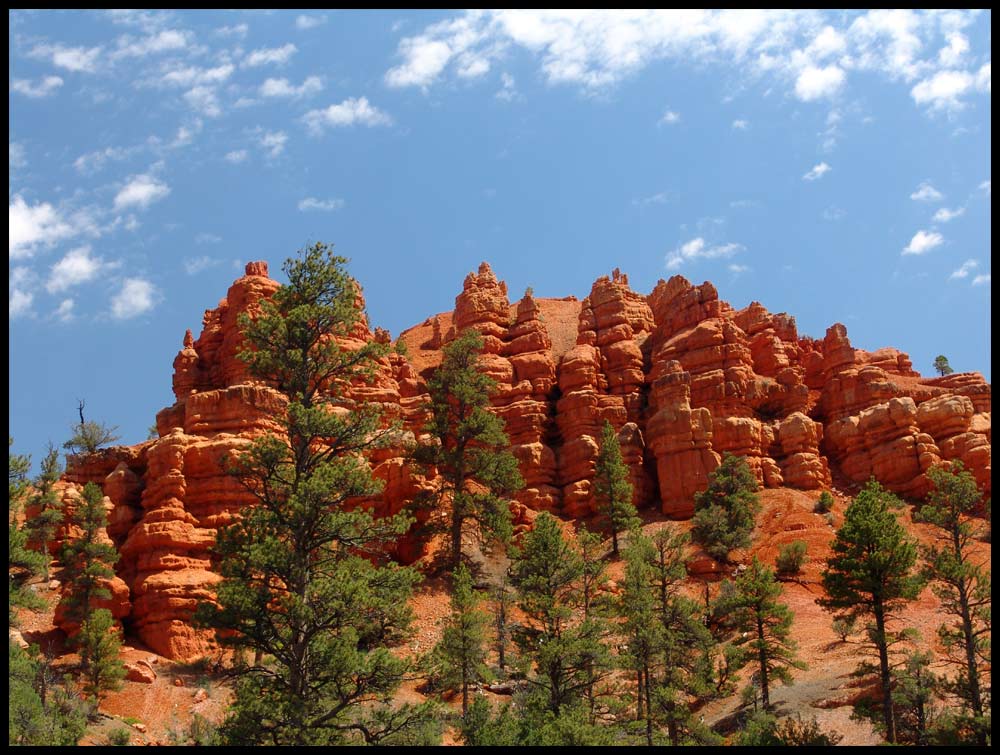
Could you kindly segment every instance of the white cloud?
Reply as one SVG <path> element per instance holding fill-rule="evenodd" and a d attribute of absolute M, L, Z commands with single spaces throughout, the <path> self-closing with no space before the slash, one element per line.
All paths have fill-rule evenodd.
<path fill-rule="evenodd" d="M 658 125 L 670 125 L 678 123 L 681 119 L 680 115 L 676 112 L 668 109 L 658 122 Z"/>
<path fill-rule="evenodd" d="M 969 91 L 975 85 L 975 80 L 972 75 L 964 71 L 945 70 L 937 72 L 934 76 L 919 83 L 912 88 L 911 95 L 918 105 L 927 105 L 933 110 L 957 110 L 963 107 L 960 97 Z"/>
<path fill-rule="evenodd" d="M 646 197 L 632 199 L 632 206 L 645 207 L 654 204 L 659 204 L 661 205 L 669 203 L 669 197 L 667 193 L 663 192 L 659 192 Z"/>
<path fill-rule="evenodd" d="M 36 246 L 43 245 L 49 246 L 75 234 L 75 229 L 63 219 L 60 213 L 49 203 L 43 203 L 28 205 L 20 195 L 15 195 L 9 204 L 9 258 L 18 259 L 33 256 Z"/>
<path fill-rule="evenodd" d="M 286 64 L 297 51 L 297 47 L 293 44 L 289 43 L 277 48 L 263 48 L 255 50 L 248 54 L 241 64 L 244 68 L 249 68 L 272 64 L 281 65 Z"/>
<path fill-rule="evenodd" d="M 69 322 L 73 319 L 74 301 L 71 297 L 63 300 L 53 314 L 54 317 L 62 322 Z"/>
<path fill-rule="evenodd" d="M 960 64 L 970 48 L 968 40 L 964 35 L 958 32 L 952 32 L 947 36 L 948 44 L 940 50 L 938 57 L 940 64 L 946 68 L 953 68 Z"/>
<path fill-rule="evenodd" d="M 973 279 L 972 284 L 973 286 L 986 285 L 991 283 L 991 274 L 979 274 Z"/>
<path fill-rule="evenodd" d="M 248 151 L 244 149 L 227 152 L 224 157 L 229 163 L 238 164 L 246 161 L 249 155 Z"/>
<path fill-rule="evenodd" d="M 18 288 L 11 288 L 9 291 L 9 318 L 14 319 L 27 314 L 30 310 L 34 297 L 32 293 L 24 291 Z"/>
<path fill-rule="evenodd" d="M 321 134 L 325 127 L 337 127 L 350 126 L 356 124 L 367 126 L 389 125 L 392 121 L 387 114 L 370 104 L 366 97 L 347 99 L 340 103 L 326 108 L 309 111 L 303 118 L 310 131 L 315 134 Z"/>
<path fill-rule="evenodd" d="M 738 119 L 733 121 L 731 125 L 732 129 L 737 130 L 746 130 L 750 127 L 749 121 L 742 119 Z"/>
<path fill-rule="evenodd" d="M 950 274 L 949 279 L 963 279 L 967 277 L 973 269 L 978 268 L 978 262 L 972 258 L 966 261 L 957 269 Z"/>
<path fill-rule="evenodd" d="M 220 27 L 215 30 L 216 35 L 224 37 L 234 37 L 245 38 L 248 31 L 248 26 L 246 23 L 242 23 L 231 26 L 226 26 Z"/>
<path fill-rule="evenodd" d="M 193 141 L 193 137 L 199 133 L 202 129 L 203 125 L 201 119 L 196 119 L 190 127 L 183 125 L 179 127 L 175 137 L 169 145 L 172 149 L 189 145 Z"/>
<path fill-rule="evenodd" d="M 322 80 L 317 76 L 309 76 L 297 87 L 292 85 L 286 78 L 269 78 L 259 87 L 259 96 L 267 98 L 300 98 L 310 96 L 323 90 Z"/>
<path fill-rule="evenodd" d="M 976 75 L 975 85 L 977 90 L 987 93 L 991 93 L 991 63 L 987 61 L 979 70 Z"/>
<path fill-rule="evenodd" d="M 728 270 L 735 275 L 739 275 L 750 270 L 749 266 L 734 263 L 727 266 Z"/>
<path fill-rule="evenodd" d="M 812 169 L 802 176 L 802 179 L 808 181 L 814 181 L 820 179 L 828 172 L 832 170 L 831 166 L 824 162 L 821 162 L 813 167 Z"/>
<path fill-rule="evenodd" d="M 831 26 L 828 25 L 823 28 L 812 41 L 809 45 L 806 52 L 810 59 L 821 60 L 833 56 L 842 54 L 847 49 L 847 43 L 845 37 Z"/>
<path fill-rule="evenodd" d="M 906 247 L 902 251 L 902 255 L 922 255 L 942 244 L 944 240 L 943 236 L 939 233 L 934 231 L 929 232 L 920 229 L 914 236 Z"/>
<path fill-rule="evenodd" d="M 842 88 L 846 80 L 845 71 L 834 65 L 818 68 L 814 66 L 808 66 L 798 75 L 795 85 L 795 93 L 799 99 L 807 102 L 823 98 L 830 98 L 837 94 Z"/>
<path fill-rule="evenodd" d="M 26 152 L 24 146 L 16 142 L 9 142 L 9 172 L 14 169 L 18 169 L 27 166 Z"/>
<path fill-rule="evenodd" d="M 222 242 L 222 237 L 208 232 L 200 232 L 195 238 L 195 242 L 198 244 L 217 244 Z"/>
<path fill-rule="evenodd" d="M 73 164 L 76 170 L 83 174 L 89 174 L 98 172 L 110 161 L 117 161 L 125 159 L 131 154 L 133 150 L 119 147 L 108 147 L 102 150 L 99 150 L 81 155 L 75 160 Z"/>
<path fill-rule="evenodd" d="M 46 76 L 37 84 L 30 80 L 22 79 L 12 79 L 9 88 L 11 92 L 21 94 L 28 97 L 37 99 L 46 97 L 56 92 L 64 83 L 63 79 L 58 76 Z"/>
<path fill-rule="evenodd" d="M 284 150 L 288 138 L 285 132 L 279 131 L 277 132 L 267 132 L 261 135 L 258 140 L 258 144 L 267 151 L 269 158 L 277 158 Z"/>
<path fill-rule="evenodd" d="M 48 45 L 44 44 L 33 47 L 28 56 L 36 58 L 49 58 L 53 65 L 74 72 L 94 72 L 97 67 L 97 61 L 102 51 L 101 47 L 88 48 L 80 47 L 65 47 L 61 45 Z"/>
<path fill-rule="evenodd" d="M 140 278 L 126 278 L 122 283 L 122 289 L 111 299 L 111 311 L 114 318 L 119 319 L 128 319 L 142 314 L 153 308 L 155 304 L 156 290 L 152 283 Z"/>
<path fill-rule="evenodd" d="M 495 97 L 504 101 L 511 102 L 519 97 L 514 77 L 508 73 L 504 72 L 501 75 L 501 82 L 502 88 L 496 92 Z"/>
<path fill-rule="evenodd" d="M 171 29 L 162 31 L 138 40 L 134 40 L 126 36 L 119 39 L 118 48 L 111 55 L 112 59 L 118 59 L 130 57 L 144 57 L 148 55 L 185 49 L 188 45 L 190 34 L 185 31 Z"/>
<path fill-rule="evenodd" d="M 315 28 L 327 22 L 327 17 L 319 17 L 303 15 L 299 15 L 296 19 L 295 25 L 298 30 L 307 30 Z"/>
<path fill-rule="evenodd" d="M 46 290 L 51 294 L 58 293 L 72 287 L 95 279 L 105 265 L 102 259 L 91 256 L 91 248 L 88 244 L 69 251 L 61 260 L 51 267 L 49 277 L 46 283 Z"/>
<path fill-rule="evenodd" d="M 137 207 L 141 209 L 146 209 L 153 203 L 163 199 L 170 194 L 170 189 L 166 184 L 151 176 L 146 174 L 133 176 L 126 185 L 117 194 L 114 201 L 114 207 L 116 211 L 131 207 Z"/>
<path fill-rule="evenodd" d="M 169 70 L 159 79 L 162 84 L 184 88 L 195 86 L 209 86 L 221 84 L 230 78 L 236 68 L 231 64 L 227 63 L 213 68 L 201 68 L 190 66 L 186 66 Z"/>
<path fill-rule="evenodd" d="M 933 222 L 945 223 L 949 222 L 965 213 L 965 207 L 959 207 L 958 209 L 952 210 L 945 208 L 940 208 L 933 217 Z"/>
<path fill-rule="evenodd" d="M 322 211 L 327 212 L 339 210 L 345 206 L 345 200 L 337 198 L 327 199 L 323 200 L 311 197 L 301 200 L 298 204 L 299 211 Z"/>
<path fill-rule="evenodd" d="M 987 194 L 991 194 L 991 180 L 987 179 L 980 184 L 978 188 L 983 191 Z"/>
<path fill-rule="evenodd" d="M 220 116 L 222 112 L 216 93 L 215 88 L 200 85 L 193 88 L 184 94 L 184 99 L 193 109 L 210 118 L 215 118 Z"/>
<path fill-rule="evenodd" d="M 391 87 L 426 86 L 433 82 L 446 67 L 453 54 L 450 46 L 447 42 L 430 40 L 423 37 L 412 39 L 404 39 L 400 44 L 401 51 L 408 59 L 404 65 L 392 69 L 385 74 L 385 81 Z"/>
<path fill-rule="evenodd" d="M 933 187 L 930 183 L 925 181 L 920 184 L 917 189 L 910 196 L 911 200 L 926 202 L 936 202 L 944 199 L 944 195 Z"/>
<path fill-rule="evenodd" d="M 720 245 L 708 246 L 702 237 L 698 237 L 667 253 L 665 265 L 668 270 L 675 270 L 681 267 L 687 262 L 704 259 L 728 258 L 741 251 L 745 248 L 742 244 L 732 243 Z"/>
<path fill-rule="evenodd" d="M 222 260 L 206 256 L 190 259 L 183 260 L 183 265 L 186 275 L 193 276 L 205 270 L 218 265 L 222 263 Z"/>

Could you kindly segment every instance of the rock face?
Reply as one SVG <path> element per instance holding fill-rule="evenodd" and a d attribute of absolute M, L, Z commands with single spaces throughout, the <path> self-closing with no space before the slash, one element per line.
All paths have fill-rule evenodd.
<path fill-rule="evenodd" d="M 923 379 L 905 355 L 891 348 L 869 353 L 852 348 L 844 325 L 833 325 L 822 340 L 799 336 L 792 316 L 770 313 L 756 301 L 740 311 L 721 301 L 710 282 L 696 287 L 680 276 L 659 283 L 647 297 L 633 291 L 619 270 L 596 281 L 586 299 L 536 299 L 530 290 L 512 303 L 506 286 L 485 263 L 466 277 L 452 312 L 439 313 L 398 336 L 407 349 L 382 359 L 372 384 L 353 387 L 350 401 L 376 402 L 403 429 L 398 447 L 375 451 L 368 461 L 385 488 L 373 505 L 380 515 L 399 512 L 428 482 L 410 471 L 402 449 L 424 431 L 427 376 L 441 361 L 441 349 L 470 327 L 483 335 L 482 369 L 498 383 L 491 405 L 503 420 L 527 487 L 511 503 L 516 532 L 530 527 L 536 512 L 546 509 L 571 518 L 596 514 L 592 482 L 602 424 L 608 420 L 617 432 L 638 507 L 655 507 L 672 518 L 690 517 L 694 499 L 726 452 L 745 457 L 763 486 L 818 490 L 833 482 L 863 483 L 872 475 L 901 495 L 917 499 L 928 493 L 927 469 L 944 460 L 961 460 L 989 495 L 991 467 L 991 387 L 975 372 Z M 174 404 L 157 413 L 157 440 L 72 459 L 59 489 L 68 501 L 86 481 L 102 485 L 109 510 L 108 535 L 121 551 L 113 609 L 150 648 L 171 658 L 194 658 L 213 648 L 210 634 L 193 628 L 190 619 L 198 603 L 212 599 L 215 582 L 211 552 L 217 532 L 254 501 L 238 481 L 224 472 L 226 460 L 259 434 L 273 431 L 286 400 L 276 390 L 252 380 L 237 355 L 242 346 L 237 320 L 278 289 L 264 262 L 253 262 L 215 309 L 206 311 L 198 338 L 188 331 L 173 365 Z M 390 341 L 388 333 L 361 320 L 344 344 Z M 407 562 L 420 556 L 423 545 L 415 536 L 401 539 L 396 555 Z M 355 304 L 363 311 L 364 301 L 359 287 Z"/>

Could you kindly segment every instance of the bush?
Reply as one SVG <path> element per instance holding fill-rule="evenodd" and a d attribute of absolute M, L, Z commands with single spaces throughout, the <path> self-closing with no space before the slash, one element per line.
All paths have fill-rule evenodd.
<path fill-rule="evenodd" d="M 120 728 L 109 732 L 107 744 L 109 746 L 129 746 L 131 743 L 131 735 L 128 729 Z"/>
<path fill-rule="evenodd" d="M 704 547 L 705 551 L 714 558 L 721 561 L 727 561 L 731 550 L 748 547 L 751 541 L 751 535 L 760 506 L 757 494 L 758 483 L 745 459 L 725 453 L 721 465 L 709 475 L 708 489 L 695 495 L 695 513 L 692 519 L 692 539 Z"/>
<path fill-rule="evenodd" d="M 779 576 L 790 576 L 799 574 L 806 559 L 807 545 L 804 541 L 796 540 L 782 547 L 777 557 L 775 565 Z"/>
<path fill-rule="evenodd" d="M 842 642 L 847 642 L 849 636 L 855 632 L 856 619 L 853 615 L 835 617 L 832 623 L 832 629 L 838 636 Z"/>
<path fill-rule="evenodd" d="M 815 505 L 814 511 L 817 513 L 824 514 L 830 512 L 835 502 L 833 497 L 829 491 L 823 491 L 820 496 Z"/>
<path fill-rule="evenodd" d="M 832 512 L 828 512 L 824 514 L 824 518 L 828 525 L 835 526 L 835 518 Z"/>
<path fill-rule="evenodd" d="M 837 745 L 843 738 L 839 733 L 832 731 L 824 734 L 815 718 L 805 721 L 797 713 L 794 718 L 790 717 L 783 719 L 776 729 L 776 735 L 782 745 L 789 746 L 822 747 Z"/>

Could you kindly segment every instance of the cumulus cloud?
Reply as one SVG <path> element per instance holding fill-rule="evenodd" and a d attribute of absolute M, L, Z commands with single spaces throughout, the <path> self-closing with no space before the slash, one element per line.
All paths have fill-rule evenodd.
<path fill-rule="evenodd" d="M 315 134 L 321 134 L 325 128 L 341 127 L 355 125 L 371 126 L 388 125 L 392 122 L 387 114 L 370 104 L 366 97 L 347 99 L 338 104 L 332 105 L 324 109 L 316 109 L 308 112 L 303 119 L 310 131 Z"/>
<path fill-rule="evenodd" d="M 20 195 L 16 195 L 9 201 L 9 259 L 18 259 L 32 256 L 39 245 L 50 246 L 61 240 L 74 235 L 76 231 L 51 204 L 43 202 L 29 206 Z"/>
<path fill-rule="evenodd" d="M 834 65 L 821 68 L 813 66 L 808 66 L 798 75 L 795 85 L 795 93 L 800 100 L 807 101 L 833 97 L 842 89 L 846 79 L 845 71 Z"/>
<path fill-rule="evenodd" d="M 278 65 L 282 65 L 288 62 L 297 51 L 297 47 L 293 44 L 289 43 L 277 48 L 261 48 L 253 51 L 246 56 L 241 65 L 246 68 L 256 67 L 273 64 Z"/>
<path fill-rule="evenodd" d="M 933 217 L 934 222 L 942 223 L 946 223 L 964 214 L 966 210 L 965 207 L 960 207 L 954 210 L 951 210 L 947 208 L 939 208 Z"/>
<path fill-rule="evenodd" d="M 902 251 L 902 255 L 921 255 L 930 251 L 943 243 L 944 239 L 942 235 L 935 231 L 929 231 L 919 230 L 913 237 L 909 243 Z"/>
<path fill-rule="evenodd" d="M 249 153 L 246 149 L 242 149 L 240 150 L 234 150 L 227 153 L 224 157 L 224 159 L 231 163 L 236 164 L 242 163 L 248 159 Z"/>
<path fill-rule="evenodd" d="M 732 129 L 737 130 L 747 130 L 749 127 L 749 121 L 742 119 L 738 119 L 733 121 L 731 125 Z"/>
<path fill-rule="evenodd" d="M 216 35 L 224 37 L 233 37 L 244 38 L 248 32 L 248 26 L 246 23 L 236 24 L 237 25 L 219 27 L 215 31 Z"/>
<path fill-rule="evenodd" d="M 976 74 L 975 85 L 976 89 L 982 92 L 991 93 L 991 63 L 988 62 L 982 66 Z"/>
<path fill-rule="evenodd" d="M 750 270 L 749 266 L 734 263 L 727 266 L 728 270 L 735 275 L 739 275 Z"/>
<path fill-rule="evenodd" d="M 641 198 L 635 198 L 631 201 L 633 206 L 644 207 L 655 204 L 661 205 L 669 203 L 669 195 L 665 192 L 657 192 L 657 193 Z"/>
<path fill-rule="evenodd" d="M 298 30 L 307 30 L 318 27 L 326 22 L 327 18 L 303 15 L 299 15 L 296 19 L 295 25 Z"/>
<path fill-rule="evenodd" d="M 669 252 L 666 257 L 665 265 L 668 270 L 677 270 L 686 263 L 702 259 L 728 258 L 743 250 L 745 246 L 735 243 L 709 246 L 701 236 L 687 242 L 676 249 Z"/>
<path fill-rule="evenodd" d="M 832 170 L 831 166 L 824 162 L 821 162 L 813 167 L 812 169 L 802 176 L 802 179 L 808 181 L 814 181 L 820 179 L 828 172 Z"/>
<path fill-rule="evenodd" d="M 170 188 L 164 183 L 149 175 L 144 174 L 133 176 L 129 181 L 118 193 L 114 200 L 114 207 L 116 211 L 134 207 L 140 209 L 146 209 L 152 204 L 165 198 L 170 194 Z"/>
<path fill-rule="evenodd" d="M 949 279 L 963 279 L 969 276 L 971 271 L 978 267 L 978 262 L 972 258 L 964 262 L 961 266 L 950 274 Z"/>
<path fill-rule="evenodd" d="M 211 68 L 201 68 L 193 66 L 183 66 L 167 70 L 160 78 L 160 84 L 184 88 L 195 86 L 211 86 L 223 83 L 230 78 L 236 68 L 231 64 L 227 63 Z"/>
<path fill-rule="evenodd" d="M 658 122 L 658 125 L 672 125 L 678 123 L 681 119 L 679 113 L 668 109 L 664 113 Z"/>
<path fill-rule="evenodd" d="M 46 285 L 46 290 L 51 294 L 55 294 L 77 285 L 88 282 L 96 278 L 105 265 L 102 259 L 92 256 L 92 249 L 88 244 L 70 251 L 59 261 L 51 267 L 50 272 Z"/>
<path fill-rule="evenodd" d="M 921 183 L 918 187 L 910 196 L 911 200 L 925 202 L 935 202 L 940 201 L 944 198 L 943 194 L 933 187 L 930 183 L 925 181 Z"/>
<path fill-rule="evenodd" d="M 978 188 L 987 194 L 991 194 L 991 180 L 987 179 L 980 184 Z"/>
<path fill-rule="evenodd" d="M 30 310 L 34 298 L 33 294 L 15 287 L 9 289 L 9 319 L 14 319 L 26 315 Z"/>
<path fill-rule="evenodd" d="M 298 209 L 301 211 L 318 211 L 329 212 L 339 210 L 345 206 L 345 201 L 339 198 L 323 199 L 308 197 L 298 202 Z"/>
<path fill-rule="evenodd" d="M 281 155 L 287 142 L 288 138 L 285 132 L 280 131 L 276 132 L 266 132 L 261 135 L 258 140 L 258 144 L 267 152 L 268 157 L 274 159 Z"/>
<path fill-rule="evenodd" d="M 501 89 L 496 92 L 495 97 L 504 101 L 511 102 L 519 97 L 514 77 L 508 73 L 505 72 L 501 74 Z"/>
<path fill-rule="evenodd" d="M 322 80 L 317 76 L 309 76 L 297 87 L 291 84 L 286 78 L 268 78 L 259 88 L 259 96 L 267 98 L 303 98 L 320 92 L 323 88 Z"/>
<path fill-rule="evenodd" d="M 10 92 L 20 94 L 28 97 L 37 99 L 46 97 L 56 92 L 64 83 L 63 79 L 58 76 L 46 76 L 37 83 L 30 80 L 22 79 L 12 79 L 9 88 Z"/>
<path fill-rule="evenodd" d="M 104 149 L 84 154 L 77 157 L 73 164 L 76 170 L 83 174 L 91 174 L 100 171 L 108 162 L 124 160 L 132 154 L 134 150 L 120 147 L 111 146 Z"/>
<path fill-rule="evenodd" d="M 9 172 L 27 166 L 26 150 L 22 144 L 15 142 L 9 142 Z"/>
<path fill-rule="evenodd" d="M 71 297 L 63 300 L 58 307 L 53 313 L 53 317 L 64 323 L 72 320 L 74 316 L 74 301 Z"/>
<path fill-rule="evenodd" d="M 979 274 L 973 279 L 972 284 L 973 286 L 988 285 L 991 283 L 991 274 Z"/>
<path fill-rule="evenodd" d="M 114 318 L 121 320 L 133 318 L 150 310 L 155 306 L 156 289 L 150 281 L 140 278 L 124 278 L 120 291 L 111 299 L 111 312 Z"/>
<path fill-rule="evenodd" d="M 171 29 L 162 31 L 137 40 L 126 36 L 119 39 L 117 49 L 109 55 L 114 60 L 132 57 L 144 57 L 152 54 L 175 51 L 184 49 L 188 46 L 190 39 L 190 33 L 185 31 Z"/>
<path fill-rule="evenodd" d="M 210 118 L 218 118 L 222 113 L 221 107 L 216 94 L 216 90 L 212 87 L 200 85 L 192 88 L 184 94 L 184 100 L 196 111 Z"/>
<path fill-rule="evenodd" d="M 920 82 L 911 89 L 911 96 L 918 105 L 926 105 L 933 110 L 960 110 L 963 105 L 960 98 L 970 90 L 975 84 L 975 80 L 972 75 L 964 71 L 947 70 L 938 72 L 930 78 Z"/>
<path fill-rule="evenodd" d="M 99 46 L 91 48 L 77 47 L 67 47 L 60 45 L 41 44 L 34 47 L 29 53 L 29 57 L 48 59 L 56 66 L 72 72 L 83 72 L 90 73 L 96 71 L 99 58 L 103 48 Z"/>

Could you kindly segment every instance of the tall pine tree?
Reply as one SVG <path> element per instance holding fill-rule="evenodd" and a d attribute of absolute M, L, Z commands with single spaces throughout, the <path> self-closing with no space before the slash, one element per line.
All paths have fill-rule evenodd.
<path fill-rule="evenodd" d="M 991 663 L 991 575 L 988 567 L 989 555 L 976 557 L 972 548 L 975 539 L 984 535 L 984 528 L 973 515 L 982 507 L 982 494 L 972 476 L 958 460 L 949 468 L 942 466 L 931 468 L 927 474 L 934 487 L 918 514 L 919 519 L 934 526 L 937 542 L 923 549 L 924 573 L 932 581 L 932 589 L 941 601 L 941 610 L 952 618 L 950 622 L 940 626 L 938 633 L 950 661 L 959 671 L 951 689 L 962 703 L 964 714 L 956 719 L 960 739 L 966 731 L 969 739 L 984 747 L 991 736 L 990 696 L 984 680 L 989 678 Z"/>
<path fill-rule="evenodd" d="M 425 407 L 430 417 L 425 429 L 430 441 L 414 448 L 414 459 L 426 468 L 434 468 L 440 476 L 440 486 L 419 500 L 418 505 L 449 510 L 448 529 L 450 537 L 449 562 L 453 570 L 462 560 L 462 531 L 467 520 L 475 521 L 487 538 L 506 545 L 512 535 L 508 497 L 524 486 L 516 460 L 510 452 L 503 421 L 489 410 L 489 399 L 496 383 L 479 369 L 478 356 L 482 348 L 482 338 L 477 332 L 469 330 L 444 347 L 442 363 L 428 380 L 429 404 Z"/>
<path fill-rule="evenodd" d="M 703 546 L 712 557 L 722 561 L 728 560 L 730 552 L 735 549 L 748 547 L 750 538 L 760 506 L 757 493 L 759 487 L 756 479 L 744 458 L 726 453 L 723 457 L 721 465 L 710 474 L 707 489 L 695 495 L 695 511 L 692 521 L 692 539 Z"/>
<path fill-rule="evenodd" d="M 878 671 L 884 732 L 889 743 L 896 743 L 895 722 L 893 713 L 890 647 L 902 637 L 889 629 L 896 612 L 920 594 L 923 582 L 914 569 L 917 558 L 917 545 L 906 533 L 893 511 L 903 505 L 899 499 L 872 479 L 846 509 L 843 526 L 838 530 L 832 546 L 832 554 L 822 575 L 823 585 L 828 597 L 817 601 L 823 607 L 850 617 L 871 617 L 868 635 L 878 657 Z"/>
<path fill-rule="evenodd" d="M 618 535 L 631 528 L 639 521 L 635 507 L 632 502 L 633 490 L 629 478 L 629 471 L 622 458 L 619 440 L 610 422 L 605 421 L 602 429 L 599 454 L 596 463 L 594 482 L 595 496 L 599 505 L 599 509 L 608 520 L 612 535 L 612 552 L 616 557 L 619 552 Z"/>
<path fill-rule="evenodd" d="M 50 443 L 45 457 L 42 462 L 41 471 L 34 484 L 36 493 L 31 497 L 30 504 L 35 513 L 26 523 L 32 541 L 37 544 L 42 555 L 45 559 L 44 574 L 46 581 L 49 576 L 49 548 L 56 531 L 64 518 L 62 503 L 54 489 L 54 484 L 59 480 L 60 472 L 59 453 Z"/>
<path fill-rule="evenodd" d="M 378 409 L 374 404 L 354 404 L 347 393 L 350 383 L 368 380 L 386 347 L 372 341 L 358 348 L 344 348 L 337 338 L 349 335 L 359 315 L 354 305 L 357 287 L 345 270 L 346 261 L 319 242 L 283 265 L 290 282 L 261 304 L 258 316 L 239 319 L 247 347 L 240 355 L 255 376 L 274 386 L 288 398 L 281 435 L 261 436 L 235 462 L 233 471 L 257 500 L 231 525 L 220 532 L 216 549 L 222 580 L 218 587 L 218 607 L 204 605 L 197 616 L 219 630 L 222 642 L 254 652 L 254 663 L 238 667 L 234 703 L 222 731 L 229 744 L 324 745 L 350 743 L 418 743 L 426 740 L 431 711 L 427 706 L 387 706 L 409 665 L 388 649 L 408 635 L 411 616 L 408 602 L 417 574 L 388 562 L 383 544 L 406 531 L 411 521 L 404 515 L 375 520 L 369 509 L 356 503 L 380 492 L 363 455 L 385 436 Z"/>

